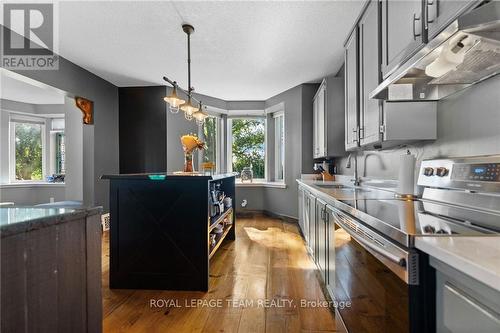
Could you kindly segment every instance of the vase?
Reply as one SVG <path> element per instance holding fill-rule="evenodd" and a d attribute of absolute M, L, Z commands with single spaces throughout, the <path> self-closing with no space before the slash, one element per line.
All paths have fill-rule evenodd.
<path fill-rule="evenodd" d="M 192 153 L 185 152 L 184 155 L 184 172 L 194 172 L 193 160 L 193 156 Z"/>

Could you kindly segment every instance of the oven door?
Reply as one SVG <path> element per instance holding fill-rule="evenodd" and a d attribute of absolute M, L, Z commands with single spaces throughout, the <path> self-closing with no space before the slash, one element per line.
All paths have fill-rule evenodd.
<path fill-rule="evenodd" d="M 397 246 L 369 228 L 353 217 L 333 207 L 329 207 L 335 222 L 334 240 L 335 252 L 335 276 L 334 297 L 338 304 L 336 308 L 336 321 L 339 330 L 354 333 L 371 332 L 413 332 L 410 321 L 410 297 L 415 294 L 411 289 L 418 286 L 418 270 L 416 262 L 417 255 L 404 248 Z"/>

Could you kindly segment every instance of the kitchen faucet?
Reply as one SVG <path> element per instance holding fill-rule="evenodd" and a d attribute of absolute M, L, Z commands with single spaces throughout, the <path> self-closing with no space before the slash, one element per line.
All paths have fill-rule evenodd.
<path fill-rule="evenodd" d="M 345 167 L 347 168 L 351 168 L 351 160 L 353 156 L 354 158 L 354 179 L 352 179 L 354 187 L 355 186 L 359 186 L 360 184 L 357 167 L 357 156 L 354 154 L 350 153 Z"/>

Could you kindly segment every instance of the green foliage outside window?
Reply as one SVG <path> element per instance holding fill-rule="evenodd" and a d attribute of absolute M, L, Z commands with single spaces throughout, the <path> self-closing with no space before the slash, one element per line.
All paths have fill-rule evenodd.
<path fill-rule="evenodd" d="M 216 164 L 216 155 L 217 133 L 217 129 L 216 124 L 218 119 L 214 117 L 209 117 L 205 119 L 203 127 L 203 132 L 204 140 L 207 148 L 203 151 L 203 162 L 211 162 Z"/>
<path fill-rule="evenodd" d="M 42 126 L 40 125 L 27 123 L 15 123 L 15 174 L 16 180 L 42 180 Z"/>
<path fill-rule="evenodd" d="M 252 167 L 254 178 L 265 178 L 265 119 L 232 119 L 232 150 L 233 158 L 232 163 L 233 171 L 241 173 L 244 167 Z"/>

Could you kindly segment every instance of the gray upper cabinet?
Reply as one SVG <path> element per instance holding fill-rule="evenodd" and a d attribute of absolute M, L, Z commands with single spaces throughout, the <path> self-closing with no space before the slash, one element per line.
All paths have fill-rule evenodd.
<path fill-rule="evenodd" d="M 430 40 L 438 34 L 452 22 L 457 17 L 476 6 L 480 1 L 440 0 L 425 0 L 425 8 L 427 20 L 428 38 Z"/>
<path fill-rule="evenodd" d="M 345 44 L 345 132 L 345 144 L 346 150 L 352 150 L 360 147 L 364 149 L 382 149 L 406 144 L 410 142 L 422 140 L 434 140 L 437 136 L 437 129 L 436 103 L 432 102 L 393 102 L 389 103 L 369 98 L 370 93 L 378 86 L 382 79 L 382 75 L 384 47 L 384 38 L 382 33 L 387 22 L 384 22 L 384 11 L 388 12 L 388 5 L 391 9 L 391 15 L 396 15 L 400 11 L 416 8 L 413 1 L 407 2 L 408 6 L 396 7 L 402 2 L 390 0 L 390 6 L 384 1 L 373 0 L 367 3 L 359 20 Z M 402 45 L 403 38 L 399 36 L 394 45 Z M 400 31 L 389 34 L 390 35 L 397 35 Z M 402 30 L 395 26 L 390 29 Z M 415 37 L 421 44 L 421 39 Z M 401 18 L 394 18 L 395 22 Z"/>
<path fill-rule="evenodd" d="M 316 158 L 341 156 L 345 155 L 345 151 L 343 142 L 344 138 L 344 83 L 342 78 L 330 76 L 323 80 L 313 100 L 313 157 Z"/>
<path fill-rule="evenodd" d="M 424 29 L 422 15 L 424 3 L 422 0 L 400 1 L 402 0 L 383 0 L 381 9 L 382 23 L 382 72 L 385 79 L 390 73 L 422 47 L 425 41 L 424 36 Z"/>
<path fill-rule="evenodd" d="M 313 100 L 313 157 L 318 158 L 323 157 L 327 155 L 327 146 L 326 142 L 327 126 L 325 111 L 327 105 L 326 79 L 324 79 L 321 84 Z"/>
<path fill-rule="evenodd" d="M 369 94 L 377 87 L 380 82 L 380 49 L 379 26 L 380 14 L 378 1 L 371 1 L 359 23 L 360 49 L 359 66 L 361 79 L 359 84 L 360 90 L 360 145 L 363 146 L 375 143 L 381 140 L 380 122 L 381 112 L 381 101 L 376 99 L 370 99 Z"/>
<path fill-rule="evenodd" d="M 345 95 L 345 150 L 352 150 L 357 148 L 359 142 L 358 135 L 359 131 L 358 124 L 358 108 L 359 106 L 358 99 L 358 30 L 356 26 L 345 44 L 345 71 L 344 75 Z"/>

